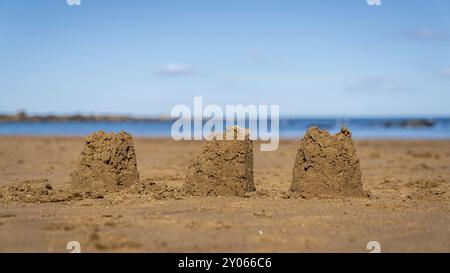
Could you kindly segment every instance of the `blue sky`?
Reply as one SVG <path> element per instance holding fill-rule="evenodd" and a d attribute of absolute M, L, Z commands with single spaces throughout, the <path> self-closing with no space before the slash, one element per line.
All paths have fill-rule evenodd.
<path fill-rule="evenodd" d="M 13 113 L 20 109 L 35 113 L 120 113 L 140 115 L 168 115 L 175 104 L 193 105 L 193 96 L 202 96 L 205 104 L 279 104 L 281 115 L 309 116 L 450 115 L 450 0 L 382 0 L 382 6 L 368 6 L 365 0 L 276 1 L 252 0 L 203 1 L 189 0 L 172 1 L 118 0 L 81 0 L 81 6 L 68 6 L 65 0 L 2 0 L 0 6 L 0 112 Z"/>

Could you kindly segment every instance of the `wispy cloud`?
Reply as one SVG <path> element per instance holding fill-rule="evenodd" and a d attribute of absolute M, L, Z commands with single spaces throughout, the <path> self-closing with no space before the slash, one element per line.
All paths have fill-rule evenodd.
<path fill-rule="evenodd" d="M 450 34 L 446 32 L 439 31 L 426 28 L 423 28 L 407 33 L 407 36 L 411 38 L 423 40 L 427 40 L 444 41 L 450 40 Z"/>
<path fill-rule="evenodd" d="M 187 76 L 191 75 L 192 71 L 190 66 L 186 64 L 178 63 L 169 63 L 157 69 L 156 72 L 158 75 L 167 76 Z"/>
<path fill-rule="evenodd" d="M 248 56 L 251 61 L 258 62 L 262 62 L 266 60 L 266 57 L 263 50 L 258 48 L 250 48 L 252 49 L 248 50 Z"/>
<path fill-rule="evenodd" d="M 446 68 L 446 69 L 441 70 L 440 75 L 443 77 L 450 78 L 450 68 Z"/>
<path fill-rule="evenodd" d="M 376 77 L 372 78 L 366 78 L 358 80 L 355 84 L 351 85 L 347 88 L 347 91 L 358 92 L 388 92 L 395 91 L 399 90 L 399 88 L 395 82 L 389 79 L 379 78 L 374 78 Z"/>

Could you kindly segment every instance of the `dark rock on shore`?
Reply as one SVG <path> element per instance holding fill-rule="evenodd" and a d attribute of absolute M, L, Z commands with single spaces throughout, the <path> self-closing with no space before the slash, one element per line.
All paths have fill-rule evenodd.
<path fill-rule="evenodd" d="M 406 120 L 394 121 L 385 121 L 383 125 L 383 126 L 388 128 L 390 127 L 394 127 L 413 128 L 428 127 L 432 127 L 435 125 L 435 121 L 428 119 L 404 119 Z"/>

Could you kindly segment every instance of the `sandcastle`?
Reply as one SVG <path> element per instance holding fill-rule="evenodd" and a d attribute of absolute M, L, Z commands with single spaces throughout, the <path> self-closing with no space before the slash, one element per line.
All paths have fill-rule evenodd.
<path fill-rule="evenodd" d="M 85 146 L 81 153 L 80 161 L 71 175 L 71 185 L 73 190 L 84 192 L 113 192 L 121 190 L 128 187 L 138 181 L 139 177 L 135 151 L 131 135 L 123 132 L 117 134 L 111 133 L 108 134 L 103 131 L 99 131 L 89 135 L 86 139 Z"/>
<path fill-rule="evenodd" d="M 301 141 L 296 156 L 291 187 L 292 191 L 310 195 L 352 196 L 362 196 L 364 192 L 362 187 L 360 165 L 359 160 L 356 155 L 356 150 L 351 136 L 351 132 L 346 128 L 342 128 L 340 132 L 334 135 L 330 135 L 327 131 L 312 127 L 307 132 Z"/>
<path fill-rule="evenodd" d="M 202 152 L 188 170 L 183 188 L 188 194 L 206 196 L 243 196 L 248 192 L 255 191 L 253 179 L 253 144 L 248 131 L 238 127 L 231 127 L 222 135 L 217 134 L 211 137 L 213 139 L 207 142 Z"/>

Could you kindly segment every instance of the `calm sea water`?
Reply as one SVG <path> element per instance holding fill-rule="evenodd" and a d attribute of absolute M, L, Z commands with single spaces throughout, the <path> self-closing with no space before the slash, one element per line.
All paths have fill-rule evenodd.
<path fill-rule="evenodd" d="M 407 119 L 375 119 L 284 119 L 280 120 L 280 138 L 297 138 L 302 137 L 308 127 L 316 126 L 336 133 L 343 124 L 351 129 L 355 138 L 401 138 L 424 139 L 450 139 L 450 118 L 439 118 L 431 119 L 435 125 L 428 127 L 406 127 L 399 124 Z M 122 130 L 131 133 L 136 136 L 161 137 L 170 137 L 172 121 L 161 121 L 145 122 L 137 121 L 115 122 L 80 122 L 72 121 L 70 122 L 14 122 L 0 123 L 0 135 L 48 135 L 71 136 L 83 136 L 101 129 L 108 132 L 118 132 Z"/>

